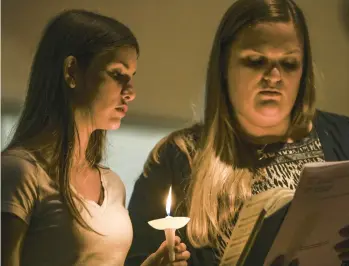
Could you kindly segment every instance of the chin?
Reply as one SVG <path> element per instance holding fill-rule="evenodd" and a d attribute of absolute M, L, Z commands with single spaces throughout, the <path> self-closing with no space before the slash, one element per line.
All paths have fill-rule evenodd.
<path fill-rule="evenodd" d="M 278 125 L 283 121 L 282 117 L 263 117 L 263 118 L 255 120 L 254 122 L 255 122 L 254 124 L 259 126 L 260 127 L 266 127 L 266 128 L 270 127 L 274 127 Z"/>
<path fill-rule="evenodd" d="M 99 125 L 95 128 L 102 130 L 115 130 L 119 129 L 121 125 L 120 121 L 115 122 L 114 120 L 114 122 L 110 122 L 102 125 Z"/>
<path fill-rule="evenodd" d="M 121 118 L 117 117 L 112 117 L 106 121 L 106 130 L 116 130 L 120 128 L 121 124 Z"/>
<path fill-rule="evenodd" d="M 264 127 L 274 126 L 281 123 L 283 121 L 284 121 L 287 116 L 288 115 L 286 115 L 278 109 L 273 109 L 275 108 L 271 109 L 264 110 L 257 112 L 257 116 L 254 117 L 258 119 L 254 119 L 256 123 L 256 124 L 260 124 L 260 126 L 266 126 Z"/>
<path fill-rule="evenodd" d="M 260 124 L 260 126 L 269 127 L 277 125 L 283 122 L 287 116 L 278 112 L 274 113 L 259 113 L 258 118 L 257 120 L 256 118 L 256 124 Z"/>
<path fill-rule="evenodd" d="M 118 123 L 114 123 L 110 124 L 107 130 L 116 130 L 120 128 L 121 124 L 119 121 Z"/>

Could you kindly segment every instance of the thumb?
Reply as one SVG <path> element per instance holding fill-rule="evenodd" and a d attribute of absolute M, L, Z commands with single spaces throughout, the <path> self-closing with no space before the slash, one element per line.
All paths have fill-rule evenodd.
<path fill-rule="evenodd" d="M 270 266 L 280 266 L 284 265 L 285 260 L 285 256 L 281 255 L 276 258 L 274 260 L 271 264 Z"/>

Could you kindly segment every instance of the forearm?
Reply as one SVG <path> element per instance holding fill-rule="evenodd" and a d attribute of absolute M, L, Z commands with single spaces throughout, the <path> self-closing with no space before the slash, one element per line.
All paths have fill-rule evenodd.
<path fill-rule="evenodd" d="M 27 229 L 27 225 L 21 220 L 17 217 L 12 214 L 2 212 L 1 215 L 1 265 L 6 266 L 19 266 L 20 264 L 21 254 L 23 243 L 26 233 Z"/>
<path fill-rule="evenodd" d="M 19 239 L 15 239 L 11 238 L 11 234 L 8 230 L 4 230 L 4 228 L 2 228 L 2 232 L 1 259 L 1 265 L 6 266 L 19 266 L 20 264 L 20 250 L 21 242 Z"/>
<path fill-rule="evenodd" d="M 19 266 L 20 264 L 20 260 L 19 255 L 18 253 L 14 253 L 9 255 L 4 254 L 2 250 L 2 254 L 1 265 L 6 266 Z"/>

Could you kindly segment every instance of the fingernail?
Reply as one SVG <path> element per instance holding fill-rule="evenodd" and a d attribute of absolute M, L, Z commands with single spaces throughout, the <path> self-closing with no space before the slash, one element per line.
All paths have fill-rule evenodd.
<path fill-rule="evenodd" d="M 341 228 L 339 231 L 339 235 L 341 235 L 343 237 L 347 236 L 348 234 L 349 236 L 349 227 L 343 227 L 345 228 Z"/>
<path fill-rule="evenodd" d="M 340 253 L 338 256 L 338 257 L 341 261 L 345 261 L 345 262 L 349 261 L 349 252 L 342 252 L 344 253 Z M 346 263 L 345 265 L 347 265 Z"/>
<path fill-rule="evenodd" d="M 341 242 L 339 243 L 338 243 L 334 246 L 334 250 L 338 252 L 342 250 L 345 246 L 345 243 Z"/>
<path fill-rule="evenodd" d="M 277 257 L 274 262 L 276 265 L 284 263 L 285 257 L 284 255 L 281 255 Z"/>
<path fill-rule="evenodd" d="M 289 265 L 290 266 L 298 266 L 299 264 L 299 260 L 298 259 L 294 259 L 294 261 L 293 259 Z"/>

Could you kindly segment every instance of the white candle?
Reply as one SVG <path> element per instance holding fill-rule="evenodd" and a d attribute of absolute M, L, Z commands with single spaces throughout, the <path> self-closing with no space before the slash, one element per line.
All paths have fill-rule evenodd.
<path fill-rule="evenodd" d="M 165 232 L 166 242 L 167 240 L 167 245 L 169 253 L 169 261 L 171 262 L 175 261 L 175 253 L 174 249 L 175 243 L 175 230 L 177 229 L 168 228 L 163 232 Z"/>
<path fill-rule="evenodd" d="M 175 259 L 174 245 L 175 241 L 175 230 L 183 227 L 189 222 L 190 218 L 186 217 L 174 217 L 170 216 L 171 202 L 172 204 L 171 195 L 172 190 L 170 186 L 170 188 L 168 196 L 166 203 L 166 211 L 168 216 L 164 218 L 148 221 L 149 225 L 158 230 L 164 230 L 167 244 L 169 252 L 169 257 L 170 261 L 174 261 Z"/>

